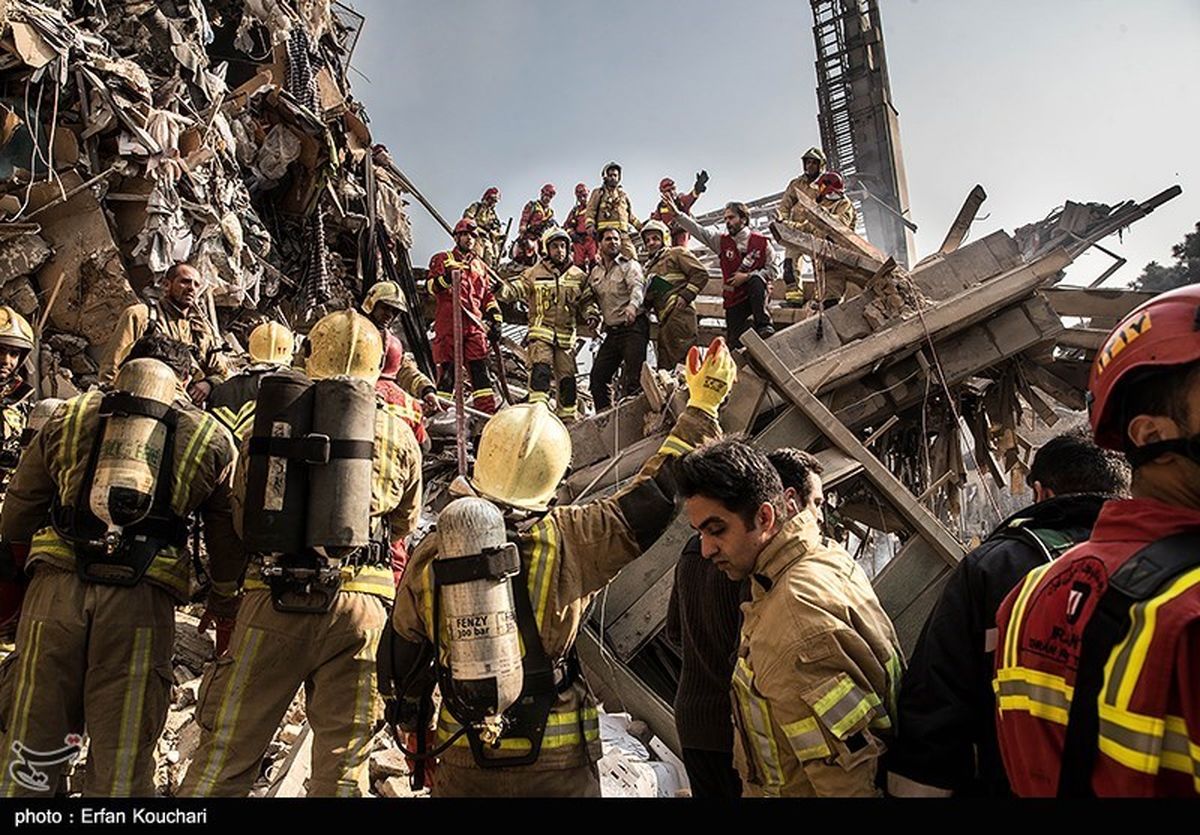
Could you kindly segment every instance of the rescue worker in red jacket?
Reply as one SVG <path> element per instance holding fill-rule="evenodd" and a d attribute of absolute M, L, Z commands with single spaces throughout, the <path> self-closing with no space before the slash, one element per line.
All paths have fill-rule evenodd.
<path fill-rule="evenodd" d="M 551 203 L 556 194 L 556 187 L 548 182 L 542 188 L 538 199 L 529 201 L 524 207 L 520 220 L 518 238 L 514 245 L 513 260 L 527 267 L 534 266 L 541 254 L 539 245 L 541 236 L 554 222 L 554 213 Z"/>
<path fill-rule="evenodd" d="M 393 281 L 379 281 L 370 288 L 362 304 L 363 310 L 379 330 L 383 340 L 384 352 L 382 371 L 376 383 L 376 391 L 386 402 L 397 407 L 397 411 L 413 431 L 415 437 L 424 450 L 428 446 L 428 435 L 423 422 L 424 412 L 437 413 L 439 409 L 434 382 L 420 370 L 415 361 L 391 326 L 400 313 L 408 310 L 399 286 Z"/>
<path fill-rule="evenodd" d="M 656 208 L 650 215 L 650 219 L 659 221 L 667 225 L 671 231 L 671 246 L 687 248 L 690 238 L 690 234 L 676 223 L 676 217 L 679 211 L 690 213 L 699 196 L 707 190 L 706 184 L 709 178 L 707 172 L 703 170 L 696 175 L 694 188 L 688 193 L 679 196 L 673 179 L 665 178 L 660 182 L 660 192 L 661 198 Z"/>
<path fill-rule="evenodd" d="M 598 251 L 597 242 L 587 229 L 586 209 L 589 191 L 585 183 L 577 183 L 574 193 L 577 201 L 568 214 L 563 228 L 568 232 L 571 238 L 573 265 L 589 273 L 596 262 Z"/>
<path fill-rule="evenodd" d="M 497 405 L 486 366 L 489 339 L 494 341 L 500 338 L 502 319 L 500 308 L 493 294 L 484 263 L 474 252 L 476 229 L 473 221 L 462 218 L 454 228 L 455 248 L 432 256 L 428 272 L 427 287 L 436 300 L 433 348 L 433 358 L 437 368 L 437 384 L 439 393 L 446 399 L 453 399 L 454 377 L 454 311 L 452 295 L 452 270 L 461 270 L 461 311 L 464 361 L 467 372 L 466 387 L 473 391 L 473 404 L 476 409 L 490 414 L 496 411 Z"/>
<path fill-rule="evenodd" d="M 1052 563 L 1033 570 L 999 607 L 995 687 L 998 699 L 997 730 L 1002 758 L 1013 790 L 1019 796 L 1200 796 L 1200 376 L 1200 285 L 1194 284 L 1157 296 L 1125 316 L 1094 359 L 1089 382 L 1089 416 L 1097 445 L 1125 452 L 1133 469 L 1132 499 L 1108 501 L 1103 507 L 1089 539 Z"/>

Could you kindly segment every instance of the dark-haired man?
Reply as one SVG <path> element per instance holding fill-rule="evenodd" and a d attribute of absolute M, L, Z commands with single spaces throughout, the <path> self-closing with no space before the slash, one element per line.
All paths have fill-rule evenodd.
<path fill-rule="evenodd" d="M 952 573 L 914 649 L 899 697 L 900 731 L 888 755 L 888 791 L 896 796 L 1009 795 L 1009 788 L 996 744 L 995 701 L 991 683 L 996 636 L 996 612 L 1007 593 L 1031 570 L 1054 559 L 1088 537 L 1105 500 L 1127 493 L 1130 471 L 1118 454 L 1098 448 L 1085 433 L 1073 432 L 1055 436 L 1036 452 L 1026 481 L 1032 485 L 1035 503 L 1003 521 L 983 544 L 966 556 Z"/>
<path fill-rule="evenodd" d="M 815 516 L 806 510 L 788 519 L 781 477 L 764 454 L 742 440 L 731 440 L 700 448 L 680 461 L 676 475 L 690 523 L 701 534 L 701 554 L 733 580 L 751 579 L 751 600 L 746 604 L 732 683 L 736 761 L 748 792 L 766 796 L 877 796 L 877 764 L 894 723 L 896 694 L 904 663 L 894 629 L 863 572 L 843 547 L 821 536 Z"/>
<path fill-rule="evenodd" d="M 193 357 L 187 392 L 195 405 L 202 405 L 214 387 L 228 377 L 229 369 L 220 335 L 214 331 L 198 303 L 203 281 L 198 271 L 187 263 L 172 265 L 163 278 L 164 297 L 131 305 L 123 311 L 117 323 L 99 374 L 100 383 L 111 384 L 133 345 L 146 333 L 157 330 L 190 348 Z"/>
<path fill-rule="evenodd" d="M 694 798 L 733 798 L 741 796 L 742 785 L 733 761 L 733 735 L 730 689 L 741 619 L 739 606 L 750 598 L 749 581 L 732 581 L 710 561 L 701 556 L 700 534 L 694 535 L 683 548 L 677 565 L 668 609 L 667 638 L 680 648 L 682 663 L 674 704 L 674 717 L 692 793 Z M 820 463 L 809 452 L 783 447 L 770 453 L 767 458 L 781 476 L 788 516 L 809 509 L 819 520 L 823 501 Z"/>
<path fill-rule="evenodd" d="M 719 257 L 723 280 L 723 302 L 725 311 L 727 339 L 732 349 L 740 346 L 741 335 L 751 327 L 764 339 L 774 334 L 773 322 L 768 307 L 771 283 L 778 275 L 778 257 L 766 236 L 751 230 L 749 209 L 743 202 L 729 202 L 724 211 L 725 233 L 702 227 L 688 214 L 681 212 L 675 217 L 679 227 L 696 237 Z"/>

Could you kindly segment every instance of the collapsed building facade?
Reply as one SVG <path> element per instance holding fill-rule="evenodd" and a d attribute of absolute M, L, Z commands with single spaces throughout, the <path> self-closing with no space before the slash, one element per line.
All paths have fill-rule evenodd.
<path fill-rule="evenodd" d="M 397 280 L 409 301 L 404 340 L 428 374 L 432 368 L 422 303 L 408 253 L 412 243 L 405 196 L 425 201 L 371 135 L 368 115 L 351 90 L 347 73 L 363 18 L 341 3 L 324 0 L 0 0 L 0 298 L 36 324 L 35 383 L 39 397 L 68 397 L 92 386 L 116 317 L 176 261 L 189 260 L 206 280 L 205 309 L 235 355 L 249 330 L 265 318 L 285 321 L 300 332 L 329 310 L 353 304 L 379 278 Z M 858 549 L 906 650 L 911 648 L 947 574 L 985 521 L 1005 516 L 1006 495 L 1021 494 L 1036 432 L 1084 409 L 1087 368 L 1112 324 L 1150 294 L 1099 288 L 1120 262 L 1088 286 L 1063 287 L 1063 270 L 1079 256 L 1179 194 L 1177 187 L 1109 205 L 1072 202 L 1011 234 L 999 230 L 966 242 L 986 193 L 973 188 L 939 250 L 917 261 L 896 115 L 875 0 L 812 0 L 822 143 L 860 210 L 861 228 L 844 228 L 813 207 L 805 209 L 813 234 L 773 223 L 779 193 L 750 202 L 753 225 L 806 255 L 818 274 L 836 271 L 863 291 L 824 312 L 783 306 L 780 286 L 772 306 L 778 332 L 766 340 L 746 335 L 739 380 L 721 419 L 728 433 L 744 433 L 765 450 L 788 445 L 813 450 L 824 465 L 832 531 Z M 679 518 L 663 537 L 600 595 L 579 643 L 591 683 L 610 710 L 628 710 L 677 751 L 670 706 L 680 658 L 663 636 L 677 555 L 690 532 Z M 582 502 L 616 490 L 657 449 L 686 398 L 676 378 L 644 370 L 642 395 L 572 425 L 573 464 L 559 501 Z M 200 735 L 193 716 L 198 679 L 212 651 L 211 641 L 182 637 L 176 666 L 177 698 L 163 741 L 161 787 L 170 792 Z M 273 744 L 260 793 L 300 793 L 308 732 L 295 708 Z M 698 302 L 702 343 L 723 331 L 719 269 L 706 255 L 712 280 Z M 372 763 L 378 792 L 403 795 L 404 758 L 383 742 Z M 521 328 L 509 327 L 509 359 L 519 371 Z M 453 472 L 453 455 L 431 456 L 437 474 Z"/>

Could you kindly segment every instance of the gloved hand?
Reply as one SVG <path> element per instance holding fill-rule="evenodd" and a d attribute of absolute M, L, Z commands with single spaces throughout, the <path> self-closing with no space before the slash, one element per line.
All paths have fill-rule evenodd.
<path fill-rule="evenodd" d="M 426 413 L 431 415 L 438 413 L 443 409 L 436 395 L 436 390 L 432 388 L 427 388 L 421 395 L 422 400 Z"/>
<path fill-rule="evenodd" d="M 709 178 L 706 170 L 701 170 L 696 176 L 694 187 L 694 192 L 698 195 L 702 194 L 706 191 Z"/>
<path fill-rule="evenodd" d="M 688 405 L 699 409 L 714 417 L 718 416 L 719 407 L 727 396 L 737 378 L 737 368 L 723 337 L 717 337 L 712 342 L 702 360 L 699 346 L 690 347 L 687 359 L 686 380 L 689 391 Z"/>
<path fill-rule="evenodd" d="M 225 655 L 228 649 L 235 622 L 235 617 L 218 614 L 210 608 L 206 608 L 200 619 L 197 629 L 198 633 L 203 634 L 215 628 L 215 652 L 217 657 Z"/>
<path fill-rule="evenodd" d="M 499 344 L 502 338 L 502 327 L 500 322 L 495 320 L 489 321 L 488 330 L 490 341 L 496 344 Z"/>

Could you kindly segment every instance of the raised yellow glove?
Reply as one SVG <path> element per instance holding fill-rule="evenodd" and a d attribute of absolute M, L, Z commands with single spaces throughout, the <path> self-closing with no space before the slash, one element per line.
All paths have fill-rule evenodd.
<path fill-rule="evenodd" d="M 717 337 L 711 343 L 702 359 L 701 349 L 695 345 L 689 350 L 686 367 L 686 380 L 689 391 L 688 405 L 702 410 L 715 418 L 718 414 L 719 407 L 728 394 L 737 377 L 737 368 L 723 337 Z"/>

